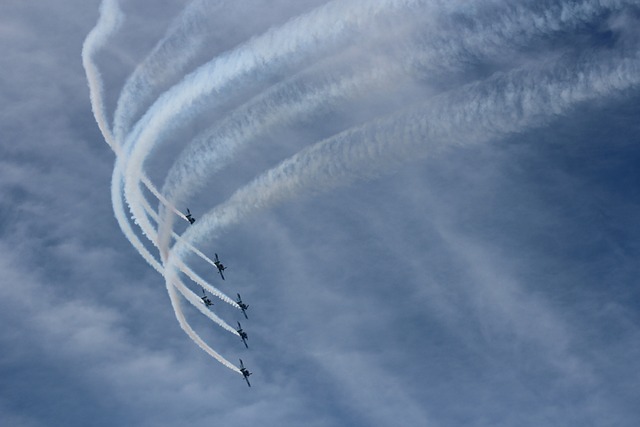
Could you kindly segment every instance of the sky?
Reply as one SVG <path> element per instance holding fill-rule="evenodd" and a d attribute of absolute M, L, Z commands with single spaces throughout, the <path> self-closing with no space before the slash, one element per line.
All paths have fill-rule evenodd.
<path fill-rule="evenodd" d="M 2 1 L 0 12 L 0 425 L 15 426 L 300 426 L 637 426 L 640 395 L 640 225 L 640 120 L 640 2 L 620 0 L 480 0 L 476 1 L 396 0 L 119 0 Z M 227 268 L 224 282 L 209 261 L 217 253 Z M 252 373 L 250 389 L 237 369 L 240 357 Z M 249 306 L 246 320 L 233 301 L 238 293 Z M 248 334 L 247 349 L 234 331 L 239 320 Z M 204 286 L 214 306 L 200 304 Z M 191 226 L 183 215 L 188 207 L 197 221 Z"/>

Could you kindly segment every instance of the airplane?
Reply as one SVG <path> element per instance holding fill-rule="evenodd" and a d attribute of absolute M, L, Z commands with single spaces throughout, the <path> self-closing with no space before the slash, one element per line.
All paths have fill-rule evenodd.
<path fill-rule="evenodd" d="M 246 341 L 248 339 L 248 335 L 247 334 L 242 328 L 240 322 L 236 322 L 238 323 L 238 327 L 237 331 L 241 338 L 246 348 L 248 348 L 248 345 Z"/>
<path fill-rule="evenodd" d="M 214 304 L 212 302 L 209 298 L 205 293 L 204 289 L 201 291 L 203 292 L 203 296 L 201 298 L 204 304 L 208 307 Z"/>
<path fill-rule="evenodd" d="M 238 292 L 237 296 L 238 298 L 236 302 L 242 311 L 245 318 L 248 319 L 248 318 L 245 311 L 246 310 L 248 309 L 249 305 L 242 302 L 240 294 Z"/>
<path fill-rule="evenodd" d="M 196 221 L 195 218 L 192 217 L 192 214 L 191 214 L 189 209 L 187 207 L 187 214 L 185 216 L 187 220 L 188 220 L 190 224 L 192 224 Z"/>
<path fill-rule="evenodd" d="M 240 371 L 243 376 L 249 387 L 251 387 L 248 377 L 252 374 L 248 369 L 244 367 L 242 359 L 240 359 L 240 364 L 241 366 Z"/>
<path fill-rule="evenodd" d="M 219 273 L 221 276 L 224 281 L 225 279 L 223 273 L 223 272 L 226 268 L 219 260 L 218 255 L 219 254 L 215 253 L 215 259 L 214 264 L 217 268 Z"/>

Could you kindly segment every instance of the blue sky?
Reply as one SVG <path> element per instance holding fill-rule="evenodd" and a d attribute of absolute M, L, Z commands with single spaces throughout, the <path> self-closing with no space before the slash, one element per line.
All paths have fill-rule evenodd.
<path fill-rule="evenodd" d="M 636 426 L 639 416 L 640 228 L 639 162 L 640 4 L 633 1 L 391 1 L 252 0 L 247 2 L 121 0 L 122 25 L 101 30 L 102 42 L 85 47 L 85 63 L 93 63 L 103 90 L 91 102 L 82 46 L 100 17 L 100 1 L 58 0 L 54 2 L 5 1 L 0 9 L 0 188 L 0 426 L 82 425 L 371 426 L 407 425 L 426 426 Z M 241 357 L 253 373 L 249 389 L 240 375 L 207 355 L 182 331 L 166 290 L 180 261 L 231 298 L 239 292 L 250 307 L 247 321 L 236 308 L 212 296 L 212 312 L 233 327 L 239 320 L 249 335 L 249 348 L 180 297 L 183 317 L 208 346 L 234 365 Z M 126 238 L 113 212 L 111 187 L 116 158 L 95 121 L 101 110 L 123 151 L 126 196 L 134 212 L 123 214 L 146 250 L 160 262 L 161 255 L 130 218 L 156 232 L 156 221 L 144 215 L 145 201 L 160 214 L 161 234 L 172 228 L 210 257 L 217 252 L 228 267 L 223 283 L 212 267 L 179 244 L 162 244 L 165 278 L 152 268 Z M 137 184 L 142 172 L 180 211 L 189 207 L 198 221 L 190 227 Z M 182 273 L 178 277 L 198 296 L 202 289 Z"/>

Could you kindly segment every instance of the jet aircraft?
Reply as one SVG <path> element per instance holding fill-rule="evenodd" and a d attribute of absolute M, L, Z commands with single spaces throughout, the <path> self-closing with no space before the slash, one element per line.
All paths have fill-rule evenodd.
<path fill-rule="evenodd" d="M 191 214 L 189 209 L 187 207 L 187 215 L 186 213 L 185 218 L 190 222 L 188 223 L 192 224 L 196 221 L 195 218 L 192 217 L 192 214 Z"/>
<path fill-rule="evenodd" d="M 245 318 L 248 319 L 247 315 L 246 314 L 246 310 L 248 309 L 249 305 L 244 303 L 243 302 L 239 293 L 237 295 L 238 298 L 236 302 L 240 308 Z"/>
<path fill-rule="evenodd" d="M 246 368 L 244 366 L 242 359 L 240 359 L 240 364 L 241 366 L 240 371 L 243 376 L 249 387 L 251 387 L 251 385 L 248 379 L 248 378 L 252 373 Z"/>
<path fill-rule="evenodd" d="M 205 293 L 204 288 L 202 291 L 203 293 L 203 297 L 202 295 L 201 299 L 205 305 L 206 306 L 208 307 L 214 304 L 212 302 L 210 299 Z"/>
<path fill-rule="evenodd" d="M 215 253 L 215 259 L 214 264 L 217 268 L 219 273 L 220 274 L 222 279 L 225 280 L 225 278 L 223 274 L 223 272 L 226 268 L 219 260 L 218 255 L 219 254 Z"/>
<path fill-rule="evenodd" d="M 238 326 L 238 327 L 237 331 L 241 338 L 246 348 L 248 348 L 248 345 L 246 341 L 248 339 L 248 335 L 247 334 L 242 328 L 240 322 L 237 322 Z"/>

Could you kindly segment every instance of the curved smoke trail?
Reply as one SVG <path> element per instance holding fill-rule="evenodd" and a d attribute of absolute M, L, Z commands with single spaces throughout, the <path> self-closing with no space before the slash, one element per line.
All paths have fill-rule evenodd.
<path fill-rule="evenodd" d="M 371 179 L 395 168 L 404 162 L 422 157 L 448 146 L 484 142 L 527 130 L 566 113 L 580 103 L 604 97 L 612 97 L 640 84 L 640 61 L 636 51 L 631 55 L 602 55 L 584 60 L 576 65 L 561 61 L 550 69 L 539 70 L 521 69 L 499 75 L 479 83 L 473 83 L 458 90 L 443 94 L 412 110 L 347 131 L 305 149 L 258 177 L 200 219 L 199 227 L 187 230 L 182 241 L 196 244 L 205 239 L 210 239 L 223 229 L 236 224 L 244 217 L 258 210 L 273 206 L 302 192 L 325 191 L 358 179 Z M 171 267 L 174 258 L 181 259 L 189 254 L 183 243 L 177 241 L 166 264 Z"/>
<path fill-rule="evenodd" d="M 307 82 L 310 73 L 304 73 L 277 85 L 245 104 L 201 134 L 188 145 L 168 172 L 162 191 L 173 204 L 179 204 L 203 187 L 209 178 L 220 170 L 251 142 L 257 142 L 259 137 L 275 127 L 281 127 L 310 116 L 322 108 L 329 108 L 340 102 L 360 95 L 367 90 L 372 90 L 393 79 L 403 79 L 408 72 L 418 73 L 421 80 L 428 80 L 429 76 L 458 71 L 463 65 L 463 53 L 472 51 L 475 59 L 494 59 L 531 41 L 562 31 L 572 30 L 588 22 L 598 15 L 617 10 L 629 2 L 621 0 L 608 1 L 588 1 L 572 4 L 551 5 L 547 8 L 538 9 L 528 4 L 517 5 L 490 16 L 489 20 L 478 24 L 475 33 L 466 28 L 455 37 L 437 36 L 437 32 L 422 28 L 420 38 L 425 41 L 420 45 L 412 44 L 404 49 L 406 55 L 386 61 L 370 61 L 366 58 L 348 72 L 325 71 L 320 84 Z M 160 223 L 159 238 L 162 246 L 167 245 L 168 230 L 172 229 L 173 217 L 164 215 Z"/>
<path fill-rule="evenodd" d="M 83 45 L 82 57 L 84 66 L 89 84 L 91 104 L 96 120 L 106 142 L 112 149 L 116 155 L 116 162 L 113 173 L 112 182 L 112 200 L 114 212 L 123 233 L 142 256 L 155 270 L 166 277 L 166 284 L 175 314 L 183 330 L 204 350 L 223 364 L 236 372 L 241 373 L 237 368 L 208 346 L 201 338 L 186 322 L 180 306 L 180 302 L 176 297 L 174 288 L 178 289 L 187 300 L 204 314 L 224 329 L 236 335 L 237 331 L 217 316 L 208 310 L 202 310 L 200 298 L 184 285 L 177 276 L 175 270 L 167 274 L 164 268 L 146 248 L 138 238 L 124 214 L 125 210 L 122 201 L 122 170 L 119 166 L 122 159 L 121 146 L 108 127 L 103 100 L 103 87 L 101 75 L 93 59 L 95 53 L 101 49 L 122 24 L 124 17 L 119 7 L 117 0 L 106 0 L 101 4 L 100 17 L 96 26 L 89 34 Z M 205 281 L 198 277 L 198 284 L 226 302 L 237 307 L 237 304 Z M 142 179 L 147 186 L 161 201 L 165 200 L 143 174 Z M 155 214 L 143 196 L 144 214 Z M 157 242 L 157 237 L 152 230 L 148 230 L 152 242 Z M 187 269 L 187 274 L 195 275 L 191 270 Z M 173 207 L 168 203 L 166 207 Z M 200 253 L 204 258 L 209 259 Z"/>
<path fill-rule="evenodd" d="M 90 99 L 93 113 L 99 128 L 106 142 L 118 157 L 120 153 L 120 146 L 114 137 L 109 127 L 105 111 L 103 96 L 103 85 L 101 75 L 98 68 L 93 59 L 94 55 L 103 48 L 113 34 L 118 31 L 123 22 L 124 17 L 117 0 L 104 0 L 100 7 L 100 16 L 98 22 L 94 28 L 88 35 L 83 45 L 82 54 L 83 65 L 86 73 L 90 91 Z M 124 207 L 122 203 L 121 188 L 119 181 L 122 172 L 117 166 L 114 170 L 112 189 L 116 189 L 112 194 L 113 210 L 118 223 L 123 233 L 134 247 L 149 264 L 157 271 L 163 275 L 164 269 L 151 253 L 146 249 L 133 230 L 126 217 Z"/>
<path fill-rule="evenodd" d="M 235 88 L 254 84 L 256 80 L 290 71 L 326 50 L 345 44 L 344 38 L 348 39 L 361 31 L 382 14 L 421 2 L 414 0 L 383 0 L 373 3 L 366 0 L 331 1 L 315 10 L 251 40 L 233 51 L 222 55 L 194 71 L 181 82 L 162 95 L 135 126 L 126 143 L 127 157 L 125 195 L 133 215 L 138 218 L 140 227 L 148 234 L 151 227 L 140 209 L 138 200 L 143 197 L 138 183 L 143 169 L 145 159 L 170 130 L 197 114 L 202 100 L 214 93 L 220 98 L 228 96 Z M 165 249 L 161 247 L 161 257 L 166 257 Z"/>
<path fill-rule="evenodd" d="M 117 32 L 122 25 L 124 17 L 117 0 L 105 0 L 100 7 L 100 17 L 96 26 L 88 35 L 84 42 L 81 56 L 89 85 L 92 110 L 97 123 L 105 140 L 119 159 L 122 155 L 121 144 L 109 127 L 104 107 L 102 78 L 98 68 L 93 59 L 94 55 L 105 46 L 113 34 Z M 113 203 L 113 209 L 121 229 L 135 248 L 140 252 L 143 257 L 153 268 L 162 273 L 162 269 L 157 261 L 144 247 L 135 234 L 126 218 L 125 211 L 123 207 L 121 197 L 112 197 Z M 143 182 L 167 207 L 180 214 L 160 193 L 151 183 L 144 174 L 141 178 Z M 120 192 L 118 183 L 121 179 L 118 175 L 123 174 L 118 162 L 114 170 L 115 194 Z"/>
<path fill-rule="evenodd" d="M 197 59 L 198 54 L 205 52 L 214 54 L 233 47 L 253 34 L 241 24 L 248 14 L 264 14 L 283 4 L 283 0 L 245 0 L 241 2 L 226 0 L 192 0 L 171 25 L 166 34 L 138 66 L 127 80 L 121 92 L 114 115 L 114 133 L 119 140 L 124 140 L 139 115 L 148 107 L 160 90 L 165 90 L 180 80 Z M 306 2 L 299 1 L 286 5 L 290 12 L 295 13 L 303 10 Z M 268 24 L 266 20 L 253 24 L 252 31 L 266 30 Z M 224 21 L 220 23 L 219 16 L 225 16 Z"/>
<path fill-rule="evenodd" d="M 204 0 L 192 3 L 126 83 L 114 114 L 114 138 L 106 124 L 100 75 L 91 58 L 118 27 L 117 2 L 105 0 L 95 29 L 89 35 L 82 51 L 97 122 L 117 156 L 112 186 L 113 209 L 126 236 L 154 268 L 163 274 L 176 316 L 183 330 L 205 351 L 238 374 L 240 370 L 208 346 L 187 322 L 180 306 L 182 297 L 223 328 L 237 335 L 235 330 L 201 304 L 199 297 L 180 280 L 180 273 L 222 300 L 238 308 L 236 303 L 196 274 L 186 262 L 190 252 L 208 259 L 195 248 L 254 212 L 273 206 L 297 195 L 323 191 L 361 179 L 377 177 L 405 163 L 454 146 L 487 142 L 538 127 L 566 114 L 585 101 L 616 98 L 622 91 L 638 88 L 640 71 L 636 40 L 630 48 L 589 46 L 590 54 L 567 54 L 544 40 L 591 24 L 636 2 L 620 0 L 590 0 L 562 3 L 524 1 L 505 6 L 495 1 L 476 3 L 470 13 L 466 2 L 428 2 L 424 0 L 334 1 L 267 31 L 204 64 L 162 94 L 155 93 L 181 78 L 209 34 L 206 29 L 196 28 L 197 13 L 214 5 Z M 456 74 L 451 83 L 421 94 L 420 101 L 399 111 L 397 106 L 390 107 L 391 114 L 381 117 L 372 114 L 362 123 L 350 123 L 340 132 L 302 149 L 242 187 L 178 236 L 173 229 L 173 213 L 187 220 L 173 205 L 188 198 L 211 175 L 240 154 L 240 150 L 274 129 L 306 121 L 319 111 L 357 101 L 362 92 L 396 90 L 393 85 L 380 89 L 381 82 L 395 76 L 429 89 L 432 80 Z M 212 126 L 193 141 L 171 168 L 160 193 L 144 173 L 145 160 L 177 130 L 190 126 L 204 112 L 217 114 Z M 400 28 L 391 34 L 375 33 L 369 46 L 384 40 L 395 50 L 378 62 L 373 52 L 365 51 L 364 61 L 352 67 L 350 52 L 367 46 L 366 39 L 376 28 L 375 21 L 395 12 L 409 15 L 416 10 L 433 12 L 435 30 L 428 26 Z M 136 223 L 158 248 L 162 266 L 137 238 L 125 216 L 123 200 L 127 202 Z M 483 77 L 469 77 L 470 62 L 496 66 Z M 534 42 L 547 56 L 532 62 L 523 48 Z M 139 183 L 144 184 L 161 203 L 158 214 L 151 208 Z M 161 58 L 175 58 L 165 71 Z M 216 7 L 235 8 L 235 3 L 216 3 Z M 500 63 L 506 49 L 512 62 Z M 457 20 L 466 20 L 473 24 L 456 26 Z M 474 14 L 482 14 L 483 19 L 474 20 Z M 159 98 L 145 111 L 154 96 Z"/>

